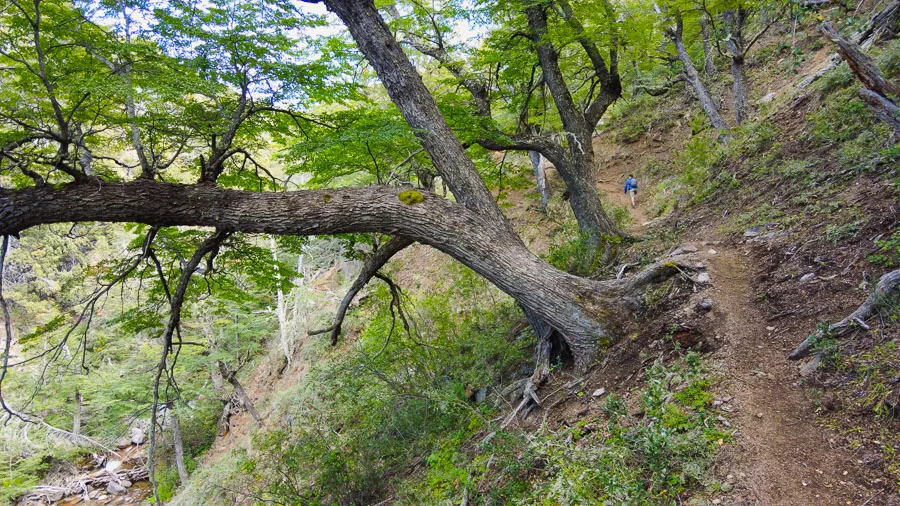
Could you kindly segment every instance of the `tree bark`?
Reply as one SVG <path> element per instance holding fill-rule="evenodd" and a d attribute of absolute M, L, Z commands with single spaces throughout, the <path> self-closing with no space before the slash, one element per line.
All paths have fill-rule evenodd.
<path fill-rule="evenodd" d="M 724 21 L 729 33 L 727 44 L 727 49 L 731 60 L 730 65 L 733 82 L 733 104 L 736 124 L 740 125 L 746 118 L 748 103 L 748 85 L 745 70 L 745 56 L 746 50 L 743 37 L 743 33 L 746 16 L 746 10 L 740 7 L 726 11 L 724 15 Z"/>
<path fill-rule="evenodd" d="M 667 34 L 675 46 L 678 57 L 684 68 L 684 73 L 687 80 L 693 89 L 700 103 L 701 107 L 708 117 L 713 127 L 727 135 L 728 128 L 717 108 L 712 98 L 709 94 L 699 75 L 683 42 L 683 21 L 679 12 L 675 11 L 675 27 L 667 30 Z"/>
<path fill-rule="evenodd" d="M 254 192 L 223 189 L 207 185 L 184 185 L 141 180 L 127 183 L 109 182 L 36 187 L 20 190 L 0 190 L 0 235 L 13 234 L 30 227 L 48 223 L 93 221 L 134 222 L 163 226 L 209 226 L 236 232 L 300 235 L 375 232 L 398 235 L 439 249 L 481 274 L 563 335 L 582 371 L 589 365 L 598 343 L 612 340 L 622 321 L 616 316 L 633 303 L 630 288 L 615 281 L 600 282 L 582 278 L 557 270 L 529 251 L 517 236 L 510 236 L 506 224 L 429 193 L 388 187 L 376 187 L 286 192 Z"/>
<path fill-rule="evenodd" d="M 544 214 L 547 214 L 548 210 L 550 195 L 551 191 L 546 177 L 546 173 L 544 167 L 544 158 L 543 154 L 537 151 L 529 151 L 528 153 L 535 175 L 537 188 L 541 196 L 541 209 Z"/>
<path fill-rule="evenodd" d="M 180 423 L 176 411 L 170 407 L 167 411 L 168 416 L 169 415 L 172 428 L 174 451 L 176 466 L 181 484 L 185 485 L 189 477 L 184 460 L 184 448 L 180 428 Z"/>
<path fill-rule="evenodd" d="M 860 97 L 866 104 L 874 115 L 891 127 L 893 131 L 893 137 L 895 141 L 900 140 L 900 106 L 877 93 L 865 88 L 861 88 L 858 93 Z"/>
<path fill-rule="evenodd" d="M 900 139 L 900 106 L 888 97 L 892 95 L 900 97 L 900 86 L 886 78 L 872 58 L 865 54 L 860 46 L 855 43 L 840 36 L 830 22 L 825 22 L 820 25 L 819 30 L 826 38 L 837 46 L 837 52 L 847 63 L 853 73 L 864 86 L 859 92 L 860 96 L 874 114 L 892 128 L 894 139 Z"/>
<path fill-rule="evenodd" d="M 706 13 L 702 13 L 700 18 L 701 34 L 703 44 L 704 56 L 704 70 L 706 75 L 711 77 L 715 75 L 715 70 L 712 52 L 710 42 L 711 39 L 710 34 L 710 23 Z"/>
<path fill-rule="evenodd" d="M 891 94 L 900 95 L 900 86 L 888 80 L 881 72 L 874 60 L 863 52 L 858 45 L 840 36 L 832 24 L 826 21 L 820 25 L 819 30 L 828 40 L 836 45 L 838 54 L 847 62 L 851 70 L 865 87 L 883 96 Z"/>
<path fill-rule="evenodd" d="M 75 409 L 73 417 L 73 427 L 72 432 L 75 436 L 79 436 L 80 434 L 82 419 L 82 405 L 83 397 L 80 391 L 76 390 L 75 397 Z"/>
<path fill-rule="evenodd" d="M 382 82 L 391 100 L 395 103 L 429 155 L 436 169 L 459 203 L 471 210 L 492 218 L 507 229 L 507 234 L 515 235 L 496 202 L 477 171 L 473 163 L 441 114 L 434 99 L 425 86 L 420 76 L 379 14 L 372 0 L 325 0 L 325 5 L 341 19 Z"/>

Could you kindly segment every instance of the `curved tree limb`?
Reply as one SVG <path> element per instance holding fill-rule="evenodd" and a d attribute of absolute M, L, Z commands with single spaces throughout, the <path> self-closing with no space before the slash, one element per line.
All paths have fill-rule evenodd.
<path fill-rule="evenodd" d="M 332 325 L 322 329 L 308 331 L 308 335 L 314 335 L 326 333 L 330 333 L 330 341 L 332 346 L 336 345 L 341 331 L 341 326 L 352 301 L 367 283 L 377 274 L 379 269 L 385 265 L 390 258 L 413 243 L 413 241 L 401 236 L 396 236 L 375 251 L 366 259 L 358 276 L 338 306 Z"/>
<path fill-rule="evenodd" d="M 827 333 L 839 336 L 844 335 L 856 326 L 865 327 L 865 321 L 875 313 L 893 296 L 895 292 L 900 291 L 900 269 L 889 272 L 882 276 L 874 289 L 863 303 L 853 312 L 842 320 L 827 327 Z M 809 355 L 816 340 L 821 338 L 825 332 L 821 329 L 810 335 L 787 357 L 791 360 L 798 360 Z"/>
<path fill-rule="evenodd" d="M 615 322 L 606 320 L 618 312 L 626 286 L 620 281 L 593 281 L 557 270 L 529 251 L 517 236 L 508 233 L 508 226 L 429 192 L 381 186 L 327 190 L 310 190 L 286 192 L 255 192 L 224 189 L 208 185 L 185 185 L 139 180 L 125 183 L 111 182 L 36 187 L 20 190 L 0 190 L 0 235 L 12 234 L 39 224 L 93 221 L 142 223 L 159 226 L 204 226 L 239 232 L 287 235 L 314 235 L 359 232 L 375 232 L 401 236 L 433 247 L 453 257 L 483 276 L 514 298 L 524 307 L 547 320 L 548 324 L 562 334 L 576 356 L 579 367 L 587 367 L 598 342 L 610 338 Z"/>

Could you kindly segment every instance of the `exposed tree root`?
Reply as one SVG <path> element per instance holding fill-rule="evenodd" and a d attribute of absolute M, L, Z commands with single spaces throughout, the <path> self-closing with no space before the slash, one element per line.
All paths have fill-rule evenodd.
<path fill-rule="evenodd" d="M 359 275 L 343 298 L 339 305 L 332 323 L 329 327 L 308 331 L 308 335 L 314 335 L 326 333 L 330 333 L 330 339 L 331 345 L 336 345 L 341 331 L 341 326 L 352 301 L 361 290 L 394 255 L 411 245 L 414 241 L 401 236 L 396 236 L 375 251 L 365 261 Z"/>
<path fill-rule="evenodd" d="M 550 364 L 555 336 L 561 337 L 557 331 L 525 309 L 525 313 L 537 335 L 535 370 L 532 375 L 513 388 L 511 392 L 521 391 L 521 399 L 519 403 L 500 425 L 503 430 L 522 412 L 524 418 L 534 410 L 543 407 L 536 391 L 550 375 Z M 621 271 L 617 278 L 601 282 L 604 289 L 604 297 L 616 302 L 616 306 L 628 310 L 636 309 L 640 304 L 642 292 L 647 286 L 660 283 L 680 274 L 693 283 L 697 283 L 688 273 L 697 271 L 696 267 L 691 265 L 666 261 L 654 263 L 631 277 L 621 279 Z M 576 362 L 576 372 L 584 374 L 586 367 Z M 558 339 L 560 343 L 567 342 L 563 339 Z"/>
<path fill-rule="evenodd" d="M 880 310 L 890 299 L 895 291 L 900 290 L 900 268 L 882 276 L 874 289 L 863 303 L 853 312 L 841 321 L 827 327 L 827 333 L 837 336 L 843 336 L 855 327 L 868 328 L 865 321 Z M 787 358 L 791 360 L 797 360 L 809 356 L 814 343 L 826 333 L 822 328 L 807 337 Z"/>

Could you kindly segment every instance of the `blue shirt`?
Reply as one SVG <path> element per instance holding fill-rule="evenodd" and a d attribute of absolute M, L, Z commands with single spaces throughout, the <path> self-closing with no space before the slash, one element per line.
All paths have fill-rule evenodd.
<path fill-rule="evenodd" d="M 638 187 L 636 179 L 632 178 L 628 178 L 625 183 L 624 190 L 625 193 L 632 189 L 637 189 Z"/>

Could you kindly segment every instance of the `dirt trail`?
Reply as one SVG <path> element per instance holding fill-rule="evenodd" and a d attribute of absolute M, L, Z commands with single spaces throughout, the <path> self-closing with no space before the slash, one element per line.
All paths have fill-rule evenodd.
<path fill-rule="evenodd" d="M 733 490 L 725 495 L 723 504 L 740 505 L 847 505 L 879 504 L 880 488 L 867 483 L 856 456 L 833 442 L 839 439 L 815 422 L 815 407 L 800 387 L 796 365 L 786 360 L 787 351 L 804 338 L 771 326 L 755 304 L 751 287 L 752 270 L 749 259 L 736 248 L 718 244 L 711 247 L 695 243 L 701 249 L 699 256 L 707 265 L 712 281 L 711 296 L 714 306 L 715 331 L 723 345 L 708 358 L 720 367 L 722 409 L 735 430 L 734 443 L 725 449 L 716 470 L 718 481 L 733 484 Z M 613 154 L 614 163 L 599 163 L 599 190 L 610 200 L 618 205 L 627 204 L 622 186 L 627 175 L 644 161 Z M 647 228 L 646 203 L 639 200 L 637 208 L 626 207 L 632 214 L 632 232 Z M 604 152 L 613 152 L 613 146 L 603 145 Z"/>
<path fill-rule="evenodd" d="M 833 445 L 835 440 L 828 430 L 816 424 L 813 403 L 808 400 L 799 386 L 795 366 L 785 359 L 786 352 L 798 338 L 766 324 L 766 316 L 756 309 L 750 289 L 748 258 L 736 251 L 717 245 L 718 252 L 707 259 L 712 282 L 711 297 L 715 306 L 713 317 L 719 320 L 716 331 L 725 344 L 710 357 L 721 365 L 722 397 L 731 400 L 723 405 L 736 429 L 734 445 L 727 449 L 719 466 L 720 479 L 731 481 L 735 486 L 728 504 L 752 505 L 801 505 L 862 504 L 880 491 L 866 483 L 851 452 Z"/>

